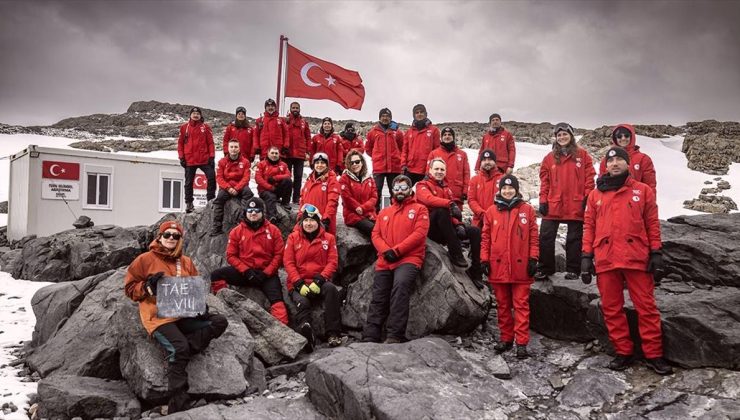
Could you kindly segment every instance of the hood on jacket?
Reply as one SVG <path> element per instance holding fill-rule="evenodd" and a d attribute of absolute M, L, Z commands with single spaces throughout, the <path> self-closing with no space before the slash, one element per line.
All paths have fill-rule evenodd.
<path fill-rule="evenodd" d="M 631 135 L 630 142 L 627 146 L 622 148 L 629 150 L 633 149 L 639 149 L 639 146 L 636 145 L 636 134 L 635 130 L 633 126 L 629 124 L 620 124 L 615 126 L 613 130 L 611 135 L 613 144 L 618 146 L 617 141 L 614 135 L 617 130 L 621 128 L 627 129 Z"/>

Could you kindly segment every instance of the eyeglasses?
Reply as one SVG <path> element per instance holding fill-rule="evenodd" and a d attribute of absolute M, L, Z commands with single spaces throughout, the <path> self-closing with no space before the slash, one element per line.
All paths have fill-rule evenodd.
<path fill-rule="evenodd" d="M 262 213 L 262 209 L 258 208 L 249 208 L 245 209 L 245 211 L 247 214 L 256 213 Z"/>
<path fill-rule="evenodd" d="M 171 238 L 175 240 L 180 240 L 182 236 L 181 234 L 176 232 L 174 233 L 168 232 L 164 232 L 161 236 L 165 239 L 169 239 Z"/>
<path fill-rule="evenodd" d="M 397 184 L 393 186 L 392 190 L 395 192 L 405 192 L 409 190 L 410 188 L 407 184 L 403 183 L 399 184 Z"/>
<path fill-rule="evenodd" d="M 362 163 L 362 161 L 360 160 L 351 160 L 350 163 L 352 165 L 357 165 Z"/>
<path fill-rule="evenodd" d="M 616 134 L 615 137 L 617 139 L 624 138 L 629 139 L 631 138 L 631 134 L 627 133 L 618 133 L 620 134 Z"/>

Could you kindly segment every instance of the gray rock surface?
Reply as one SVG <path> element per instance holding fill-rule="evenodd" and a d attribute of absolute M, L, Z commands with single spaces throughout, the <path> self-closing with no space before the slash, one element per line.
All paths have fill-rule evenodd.
<path fill-rule="evenodd" d="M 163 420 L 240 420 L 244 419 L 265 420 L 278 420 L 282 419 L 289 420 L 299 419 L 312 420 L 318 420 L 326 418 L 315 409 L 306 397 L 292 400 L 288 399 L 255 398 L 243 404 L 229 407 L 221 405 L 212 404 L 162 417 Z"/>
<path fill-rule="evenodd" d="M 122 381 L 115 381 L 90 377 L 61 375 L 51 378 L 42 379 L 38 385 L 39 417 L 44 418 L 60 419 L 83 418 L 87 419 L 98 418 L 111 418 L 115 417 L 138 418 L 141 412 L 141 405 L 134 395 L 130 392 L 126 383 Z"/>
<path fill-rule="evenodd" d="M 740 122 L 719 122 L 712 119 L 699 122 L 687 122 L 687 134 L 684 139 L 682 150 L 686 155 L 689 168 L 711 174 L 721 175 L 727 173 L 732 162 L 740 162 Z"/>
<path fill-rule="evenodd" d="M 377 253 L 369 238 L 366 237 L 355 228 L 348 227 L 343 224 L 338 224 L 336 237 L 337 243 L 337 248 L 340 264 L 337 274 L 338 281 L 335 282 L 345 287 L 354 282 L 364 270 L 374 264 L 377 257 Z"/>
<path fill-rule="evenodd" d="M 586 326 L 587 319 L 586 315 L 591 301 L 599 297 L 595 282 L 590 285 L 585 285 L 579 280 L 566 280 L 563 273 L 557 273 L 550 276 L 551 280 L 533 283 L 530 294 L 530 328 L 542 334 L 551 338 L 584 342 L 593 340 L 593 336 Z"/>

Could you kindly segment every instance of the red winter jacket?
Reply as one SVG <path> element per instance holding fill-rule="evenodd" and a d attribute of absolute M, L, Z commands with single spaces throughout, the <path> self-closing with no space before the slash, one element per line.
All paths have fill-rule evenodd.
<path fill-rule="evenodd" d="M 385 130 L 377 123 L 367 135 L 365 147 L 366 152 L 372 158 L 373 174 L 386 173 L 401 173 L 402 169 L 401 162 L 401 153 L 403 146 L 403 134 L 401 130 L 393 130 L 389 129 Z"/>
<path fill-rule="evenodd" d="M 257 184 L 258 193 L 265 191 L 273 191 L 275 188 L 275 184 L 271 184 L 268 179 L 273 176 L 276 183 L 284 179 L 287 179 L 291 177 L 289 169 L 286 163 L 279 159 L 277 163 L 273 163 L 268 159 L 262 159 L 257 165 L 255 173 L 255 180 Z"/>
<path fill-rule="evenodd" d="M 605 191 L 594 190 L 589 196 L 585 215 L 582 248 L 583 253 L 594 255 L 596 274 L 616 269 L 630 269 L 646 271 L 650 252 L 660 250 L 662 246 L 660 225 L 655 193 L 651 187 L 629 176 L 622 187 L 617 190 Z"/>
<path fill-rule="evenodd" d="M 345 152 L 342 145 L 342 140 L 340 136 L 334 133 L 326 137 L 321 133 L 320 133 L 313 136 L 310 143 L 310 156 L 313 157 L 314 153 L 323 152 L 327 154 L 329 159 L 329 168 L 334 170 L 336 166 L 343 167 L 344 154 Z"/>
<path fill-rule="evenodd" d="M 498 192 L 498 183 L 503 174 L 495 167 L 488 173 L 480 169 L 477 174 L 470 181 L 468 192 L 468 203 L 470 208 L 473 213 L 473 225 L 482 227 L 483 219 L 483 215 L 490 206 L 493 205 L 495 196 Z"/>
<path fill-rule="evenodd" d="M 261 152 L 261 157 L 266 156 L 270 147 L 275 146 L 281 149 L 289 146 L 288 131 L 287 126 L 282 118 L 276 112 L 269 114 L 265 112 L 262 117 L 259 117 L 256 121 L 256 126 L 255 130 L 252 155 L 256 155 L 256 149 L 259 148 Z"/>
<path fill-rule="evenodd" d="M 490 283 L 533 283 L 533 278 L 529 276 L 527 271 L 529 258 L 539 259 L 539 239 L 536 215 L 534 209 L 528 203 L 520 202 L 511 209 L 500 210 L 495 204 L 485 212 L 481 246 L 481 263 L 490 262 L 490 273 L 488 278 Z"/>
<path fill-rule="evenodd" d="M 493 135 L 489 129 L 484 135 L 482 139 L 475 168 L 476 172 L 480 167 L 480 156 L 485 149 L 490 149 L 494 151 L 496 158 L 496 167 L 506 169 L 513 168 L 515 163 L 516 151 L 515 140 L 512 134 L 507 130 L 502 127 Z"/>
<path fill-rule="evenodd" d="M 297 117 L 289 115 L 286 120 L 288 132 L 290 155 L 287 157 L 306 160 L 306 155 L 309 150 L 309 145 L 311 141 L 311 136 L 309 124 L 301 116 Z"/>
<path fill-rule="evenodd" d="M 382 209 L 378 215 L 376 223 L 371 235 L 373 244 L 378 253 L 378 258 L 375 267 L 376 271 L 387 270 L 393 270 L 402 264 L 409 263 L 420 269 L 424 262 L 426 246 L 426 239 L 429 228 L 429 218 L 428 209 L 422 204 L 418 203 L 414 197 L 410 195 L 401 204 L 393 200 L 391 205 Z M 382 254 L 392 248 L 401 259 L 393 263 L 386 261 Z"/>
<path fill-rule="evenodd" d="M 594 188 L 594 182 L 595 172 L 592 159 L 587 151 L 577 146 L 575 151 L 569 155 L 561 156 L 561 162 L 557 164 L 554 157 L 554 152 L 550 152 L 543 160 L 540 170 L 540 177 L 541 181 L 539 203 L 548 203 L 548 215 L 543 219 L 554 220 L 583 220 L 584 206 L 584 200 Z"/>
<path fill-rule="evenodd" d="M 331 221 L 329 232 L 332 233 L 336 232 L 336 219 L 339 196 L 340 196 L 340 186 L 335 173 L 330 170 L 317 179 L 315 171 L 309 175 L 301 190 L 299 208 L 308 203 L 316 206 L 321 214 L 323 219 L 330 219 Z"/>
<path fill-rule="evenodd" d="M 649 156 L 639 151 L 639 146 L 635 145 L 636 139 L 636 135 L 633 125 L 622 124 L 617 126 L 614 130 L 621 127 L 628 129 L 631 133 L 631 137 L 629 145 L 625 149 L 629 155 L 630 174 L 636 181 L 643 182 L 649 186 L 657 193 L 657 185 L 655 168 L 651 159 Z M 599 176 L 606 174 L 606 156 L 600 162 Z M 618 147 L 617 141 L 613 139 L 613 143 Z"/>
<path fill-rule="evenodd" d="M 338 265 L 338 255 L 335 236 L 327 232 L 320 226 L 320 232 L 312 242 L 308 240 L 300 227 L 288 236 L 283 258 L 287 275 L 286 286 L 287 290 L 291 291 L 298 280 L 302 279 L 307 286 L 313 283 L 314 275 L 320 274 L 330 282 L 337 269 Z"/>
<path fill-rule="evenodd" d="M 421 130 L 417 130 L 413 125 L 405 134 L 401 158 L 401 166 L 407 166 L 409 173 L 420 174 L 424 174 L 426 170 L 427 159 L 431 151 L 440 146 L 440 132 L 438 128 L 429 122 L 427 126 Z"/>
<path fill-rule="evenodd" d="M 363 153 L 365 152 L 364 142 L 363 138 L 359 135 L 357 135 L 354 140 L 350 140 L 342 137 L 342 143 L 343 149 L 347 154 L 351 149 L 356 149 Z"/>
<path fill-rule="evenodd" d="M 377 215 L 375 208 L 378 198 L 376 185 L 372 176 L 367 175 L 362 181 L 349 171 L 345 170 L 339 180 L 340 187 L 343 206 L 343 214 L 345 225 L 352 226 L 366 217 L 374 221 Z M 359 215 L 356 211 L 356 207 L 361 207 L 363 214 Z"/>
<path fill-rule="evenodd" d="M 431 151 L 428 157 L 426 172 L 433 158 L 440 158 L 444 160 L 446 164 L 446 176 L 445 180 L 449 183 L 449 187 L 452 192 L 453 199 L 462 207 L 463 202 L 462 195 L 467 195 L 470 177 L 470 167 L 467 155 L 464 151 L 456 146 L 450 153 L 441 146 Z"/>
<path fill-rule="evenodd" d="M 225 128 L 223 138 L 223 149 L 224 155 L 228 155 L 228 144 L 230 140 L 235 138 L 239 140 L 240 150 L 240 154 L 246 158 L 250 163 L 254 160 L 253 146 L 254 131 L 252 127 L 237 128 L 233 122 Z"/>
<path fill-rule="evenodd" d="M 441 208 L 449 208 L 450 204 L 455 201 L 452 198 L 452 193 L 446 182 L 446 178 L 441 184 L 434 180 L 427 177 L 415 184 L 416 198 L 419 203 L 425 205 L 428 209 Z M 453 217 L 452 220 L 453 224 L 459 224 L 463 222 Z"/>
<path fill-rule="evenodd" d="M 282 261 L 284 244 L 280 230 L 276 226 L 265 220 L 262 226 L 255 231 L 248 227 L 244 220 L 230 231 L 226 251 L 227 262 L 233 267 L 242 273 L 251 268 L 263 271 L 269 276 L 276 275 Z"/>
<path fill-rule="evenodd" d="M 178 140 L 178 155 L 179 159 L 185 159 L 187 166 L 198 166 L 207 164 L 209 159 L 215 157 L 215 149 L 211 127 L 201 121 L 196 121 L 190 120 L 186 123 L 181 125 Z"/>
<path fill-rule="evenodd" d="M 249 184 L 250 176 L 250 164 L 247 159 L 240 155 L 238 159 L 232 160 L 228 155 L 219 160 L 218 167 L 216 173 L 216 180 L 219 187 L 225 190 L 232 187 L 238 191 L 240 191 Z"/>

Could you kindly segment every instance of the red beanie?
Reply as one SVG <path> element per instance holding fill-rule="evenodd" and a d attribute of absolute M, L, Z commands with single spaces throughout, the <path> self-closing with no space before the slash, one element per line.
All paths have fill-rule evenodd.
<path fill-rule="evenodd" d="M 163 234 L 166 230 L 171 229 L 176 229 L 182 236 L 183 232 L 183 228 L 181 224 L 176 221 L 172 220 L 170 221 L 166 221 L 161 223 L 159 229 L 159 234 Z"/>

